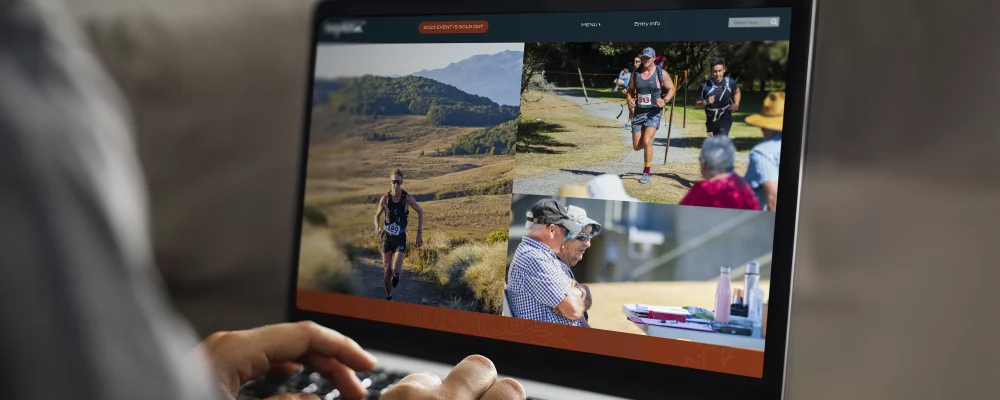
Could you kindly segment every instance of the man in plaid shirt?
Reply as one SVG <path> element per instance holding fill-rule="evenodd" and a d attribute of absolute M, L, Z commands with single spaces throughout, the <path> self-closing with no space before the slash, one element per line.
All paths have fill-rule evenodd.
<path fill-rule="evenodd" d="M 508 274 L 505 292 L 513 317 L 567 325 L 582 326 L 585 309 L 586 292 L 572 282 L 557 254 L 568 237 L 581 231 L 581 227 L 568 216 L 566 208 L 554 200 L 547 198 L 536 203 L 528 214 L 528 235 L 523 239 L 515 252 Z"/>

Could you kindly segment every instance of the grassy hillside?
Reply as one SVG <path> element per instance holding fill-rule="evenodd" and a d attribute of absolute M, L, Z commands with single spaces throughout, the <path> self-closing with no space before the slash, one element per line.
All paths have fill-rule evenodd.
<path fill-rule="evenodd" d="M 325 106 L 338 113 L 373 117 L 384 116 L 416 115 L 427 116 L 427 123 L 437 125 L 462 126 L 483 126 L 496 125 L 517 117 L 517 107 L 499 105 L 485 97 L 467 93 L 456 88 L 427 78 L 412 76 L 394 78 L 373 76 L 366 76 L 357 78 L 346 78 L 318 83 L 314 89 L 314 105 Z M 328 102 L 324 103 L 320 97 L 324 94 L 328 94 Z"/>

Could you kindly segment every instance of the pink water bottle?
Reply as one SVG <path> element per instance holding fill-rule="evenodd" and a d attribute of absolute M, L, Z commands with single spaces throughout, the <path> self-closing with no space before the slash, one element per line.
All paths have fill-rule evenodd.
<path fill-rule="evenodd" d="M 724 266 L 721 268 L 721 272 L 717 287 L 715 309 L 715 321 L 725 324 L 729 322 L 732 295 L 732 291 L 730 281 L 730 267 Z"/>

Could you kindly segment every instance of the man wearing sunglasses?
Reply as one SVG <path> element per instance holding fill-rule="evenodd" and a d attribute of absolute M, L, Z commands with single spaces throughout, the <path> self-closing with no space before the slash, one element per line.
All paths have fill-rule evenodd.
<path fill-rule="evenodd" d="M 585 285 L 578 283 L 571 269 L 581 261 L 586 250 L 591 247 L 591 239 L 601 233 L 602 225 L 596 221 L 587 217 L 586 211 L 582 208 L 574 206 L 569 206 L 567 211 L 569 217 L 575 222 L 583 228 L 578 232 L 571 232 L 567 240 L 563 243 L 559 252 L 558 256 L 563 265 L 563 269 L 571 281 L 571 286 L 575 287 L 581 290 L 585 293 L 584 305 L 584 316 L 581 322 L 584 327 L 590 327 L 588 322 L 589 318 L 586 311 L 590 309 L 592 304 L 592 300 L 589 288 Z"/>
<path fill-rule="evenodd" d="M 418 221 L 416 243 L 417 247 L 421 247 L 423 243 L 422 234 L 423 210 L 412 196 L 402 189 L 403 179 L 403 174 L 401 170 L 395 169 L 390 173 L 391 189 L 381 197 L 374 219 L 377 234 L 379 235 L 384 268 L 384 282 L 387 300 L 392 300 L 392 288 L 398 286 L 402 270 L 407 237 L 406 232 L 409 208 L 413 208 L 418 213 Z M 384 224 L 380 224 L 380 217 L 385 214 Z"/>
<path fill-rule="evenodd" d="M 551 198 L 546 198 L 535 203 L 527 214 L 528 219 L 526 226 L 528 233 L 517 247 L 508 270 L 505 293 L 512 317 L 566 325 L 582 326 L 581 320 L 584 318 L 586 294 L 584 290 L 577 287 L 564 270 L 564 265 L 557 255 L 571 232 L 580 232 L 580 226 L 569 217 L 565 207 Z"/>

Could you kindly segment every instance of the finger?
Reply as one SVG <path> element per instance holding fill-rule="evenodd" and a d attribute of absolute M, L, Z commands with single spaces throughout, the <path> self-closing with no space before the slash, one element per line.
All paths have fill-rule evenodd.
<path fill-rule="evenodd" d="M 303 322 L 278 324 L 254 329 L 247 332 L 248 339 L 247 343 L 255 345 L 267 358 L 270 363 L 296 360 L 304 356 L 308 353 L 316 353 L 324 356 L 338 359 L 349 367 L 359 371 L 367 371 L 374 367 L 376 359 L 353 340 L 337 332 L 308 321 Z"/>
<path fill-rule="evenodd" d="M 426 372 L 422 373 L 416 373 L 408 375 L 396 383 L 396 386 L 405 385 L 411 385 L 426 389 L 434 389 L 439 387 L 443 383 L 440 377 L 434 374 Z"/>
<path fill-rule="evenodd" d="M 305 357 L 302 361 L 320 374 L 330 380 L 333 387 L 340 391 L 341 397 L 349 399 L 352 398 L 364 398 L 368 390 L 364 387 L 354 371 L 336 359 L 312 354 Z"/>
<path fill-rule="evenodd" d="M 293 375 L 302 372 L 303 368 L 302 364 L 295 362 L 290 362 L 280 362 L 272 363 L 271 366 L 270 372 L 277 374 L 284 375 Z"/>
<path fill-rule="evenodd" d="M 509 378 L 505 378 L 495 382 L 480 400 L 522 400 L 526 399 L 526 393 L 522 385 L 514 379 Z"/>
<path fill-rule="evenodd" d="M 309 393 L 285 393 L 266 398 L 265 400 L 318 400 L 320 399 L 317 395 Z"/>
<path fill-rule="evenodd" d="M 452 370 L 442 383 L 442 388 L 447 393 L 451 395 L 449 398 L 460 399 L 479 399 L 490 387 L 495 382 L 497 377 L 497 373 L 493 363 L 487 358 L 480 355 L 473 355 L 466 358 Z"/>
<path fill-rule="evenodd" d="M 380 400 L 408 400 L 429 399 L 444 398 L 441 393 L 434 391 L 435 389 L 422 386 L 412 381 L 406 382 L 402 381 L 392 386 L 379 397 Z"/>

